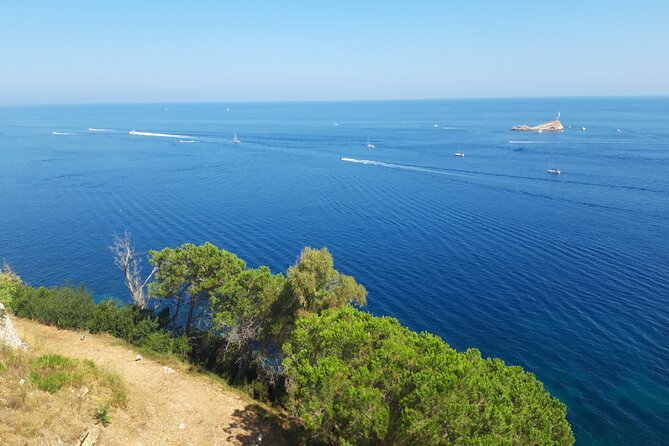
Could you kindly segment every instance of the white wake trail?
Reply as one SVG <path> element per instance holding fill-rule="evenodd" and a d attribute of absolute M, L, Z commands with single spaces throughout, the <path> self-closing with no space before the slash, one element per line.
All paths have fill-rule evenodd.
<path fill-rule="evenodd" d="M 183 139 L 187 139 L 194 138 L 191 136 L 174 134 L 160 133 L 144 132 L 142 131 L 130 130 L 129 135 L 137 136 L 156 137 L 174 138 Z"/>
<path fill-rule="evenodd" d="M 478 176 L 466 175 L 434 169 L 408 165 L 398 164 L 372 160 L 350 158 L 346 157 L 341 157 L 340 160 L 346 162 L 356 163 L 357 164 L 370 165 L 388 168 L 412 171 L 443 175 L 470 178 L 479 178 Z"/>

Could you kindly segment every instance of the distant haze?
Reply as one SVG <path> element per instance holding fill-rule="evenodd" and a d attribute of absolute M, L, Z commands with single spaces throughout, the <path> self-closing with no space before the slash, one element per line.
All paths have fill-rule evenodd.
<path fill-rule="evenodd" d="M 0 6 L 0 105 L 50 103 L 323 100 L 544 96 L 669 95 L 669 1 L 572 1 L 550 2 L 522 1 L 311 1 L 164 2 L 154 1 L 38 1 L 3 2 Z"/>

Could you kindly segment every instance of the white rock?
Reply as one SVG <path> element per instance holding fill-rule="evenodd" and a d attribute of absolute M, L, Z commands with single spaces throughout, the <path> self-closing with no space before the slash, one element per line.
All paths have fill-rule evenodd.
<path fill-rule="evenodd" d="M 142 361 L 142 356 L 138 354 L 137 356 L 136 354 L 135 361 Z"/>
<path fill-rule="evenodd" d="M 184 430 L 186 426 L 185 423 L 181 423 L 179 426 L 179 429 L 183 430 L 183 428 Z"/>
<path fill-rule="evenodd" d="M 21 378 L 18 383 L 19 385 L 23 386 L 25 384 L 25 380 L 22 378 Z"/>
<path fill-rule="evenodd" d="M 168 373 L 168 374 L 176 372 L 171 368 L 166 366 L 163 366 L 161 369 L 163 373 Z"/>
<path fill-rule="evenodd" d="M 5 345 L 13 349 L 26 349 L 26 345 L 22 343 L 5 309 L 4 305 L 0 302 L 0 345 Z"/>

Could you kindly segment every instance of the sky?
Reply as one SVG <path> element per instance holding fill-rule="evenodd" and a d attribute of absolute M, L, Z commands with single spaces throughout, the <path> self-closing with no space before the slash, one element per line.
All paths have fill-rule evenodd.
<path fill-rule="evenodd" d="M 669 96 L 669 1 L 571 0 L 558 1 L 434 0 L 225 1 L 158 1 L 0 0 L 0 105 L 79 103 L 279 101 L 576 96 Z"/>

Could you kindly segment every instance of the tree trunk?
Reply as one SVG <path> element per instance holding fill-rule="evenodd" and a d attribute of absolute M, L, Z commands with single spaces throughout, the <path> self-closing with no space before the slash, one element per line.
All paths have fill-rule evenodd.
<path fill-rule="evenodd" d="M 173 326 L 176 331 L 178 327 L 178 318 L 182 301 L 182 296 L 177 296 L 177 301 L 175 313 L 173 319 Z"/>
<path fill-rule="evenodd" d="M 193 317 L 193 313 L 195 304 L 195 299 L 191 296 L 189 303 L 189 308 L 185 329 L 185 335 L 189 337 Z"/>

